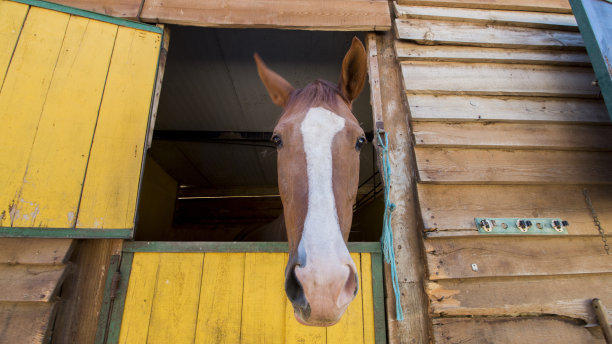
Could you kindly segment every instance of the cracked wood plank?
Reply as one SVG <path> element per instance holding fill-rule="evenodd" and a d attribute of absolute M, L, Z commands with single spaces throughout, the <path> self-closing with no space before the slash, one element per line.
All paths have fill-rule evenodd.
<path fill-rule="evenodd" d="M 0 263 L 13 264 L 31 264 L 54 265 L 66 264 L 72 251 L 75 241 L 71 239 L 47 239 L 13 238 L 0 238 Z"/>
<path fill-rule="evenodd" d="M 37 344 L 48 343 L 52 325 L 51 320 L 54 316 L 56 308 L 56 303 L 26 303 L 0 302 L 0 342 L 5 343 L 20 343 Z"/>
<path fill-rule="evenodd" d="M 572 13 L 570 5 L 567 0 L 542 0 L 535 2 L 531 0 L 398 0 L 398 4 L 429 6 L 439 6 L 458 8 L 471 8 L 494 9 L 499 9 L 519 11 L 533 11 L 542 12 L 565 13 Z M 449 12 L 453 10 L 449 8 Z"/>
<path fill-rule="evenodd" d="M 0 302 L 48 302 L 52 301 L 57 292 L 65 275 L 66 269 L 66 265 L 16 265 L 0 264 L 0 288 L 3 292 L 0 295 Z"/>

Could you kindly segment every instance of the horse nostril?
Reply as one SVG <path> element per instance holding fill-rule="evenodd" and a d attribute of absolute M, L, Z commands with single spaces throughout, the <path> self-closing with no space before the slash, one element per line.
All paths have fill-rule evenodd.
<path fill-rule="evenodd" d="M 358 289 L 358 278 L 356 273 L 352 265 L 347 265 L 349 269 L 349 275 L 347 279 L 343 289 L 339 296 L 338 301 L 337 300 L 339 306 L 344 305 L 352 301 L 353 298 L 357 295 Z"/>
<path fill-rule="evenodd" d="M 285 284 L 285 290 L 288 297 L 291 302 L 295 305 L 296 303 L 301 304 L 306 304 L 306 300 L 304 292 L 302 286 L 295 273 L 295 269 L 300 265 L 295 264 L 290 270 L 286 277 Z"/>

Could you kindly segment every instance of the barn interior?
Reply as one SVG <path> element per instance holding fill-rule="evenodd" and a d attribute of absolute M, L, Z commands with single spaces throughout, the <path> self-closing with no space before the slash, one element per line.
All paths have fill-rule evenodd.
<path fill-rule="evenodd" d="M 259 78 L 253 59 L 254 52 L 258 52 L 268 66 L 287 79 L 297 89 L 318 78 L 335 82 L 339 79 L 342 60 L 354 36 L 364 39 L 363 33 L 347 32 L 299 31 L 262 29 L 221 29 L 173 26 L 151 146 L 148 151 L 142 181 L 135 236 L 135 240 L 226 241 L 240 240 L 249 232 L 276 219 L 283 212 L 277 185 L 276 149 L 270 141 L 271 133 L 282 111 L 273 104 Z M 382 188 L 372 144 L 368 142 L 362 149 L 360 157 L 360 184 L 349 241 L 378 241 L 383 213 Z M 353 111 L 371 142 L 373 129 L 368 82 L 353 106 Z"/>

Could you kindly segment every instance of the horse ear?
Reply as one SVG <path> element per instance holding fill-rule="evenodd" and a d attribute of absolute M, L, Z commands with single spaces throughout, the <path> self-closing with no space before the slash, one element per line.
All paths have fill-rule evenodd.
<path fill-rule="evenodd" d="M 260 78 L 267 90 L 274 104 L 284 108 L 289 100 L 291 94 L 294 89 L 292 85 L 282 77 L 267 67 L 256 52 L 254 56 Z"/>
<path fill-rule="evenodd" d="M 343 59 L 341 76 L 340 78 L 339 87 L 343 94 L 349 102 L 350 105 L 354 99 L 356 99 L 362 90 L 365 82 L 367 67 L 367 59 L 365 49 L 362 43 L 357 37 L 353 37 L 352 43 L 350 48 Z"/>

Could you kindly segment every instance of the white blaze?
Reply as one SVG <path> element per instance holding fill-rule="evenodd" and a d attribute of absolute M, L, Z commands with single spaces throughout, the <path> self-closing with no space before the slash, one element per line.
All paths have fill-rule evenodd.
<path fill-rule="evenodd" d="M 307 267 L 310 263 L 317 265 L 321 263 L 334 263 L 333 260 L 342 260 L 348 253 L 342 237 L 337 214 L 332 179 L 333 175 L 332 144 L 335 135 L 345 127 L 345 119 L 326 109 L 318 107 L 309 110 L 301 124 L 300 130 L 302 134 L 307 166 L 308 188 L 308 208 L 301 240 L 297 251 L 305 251 L 307 259 Z"/>

